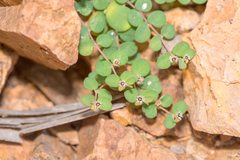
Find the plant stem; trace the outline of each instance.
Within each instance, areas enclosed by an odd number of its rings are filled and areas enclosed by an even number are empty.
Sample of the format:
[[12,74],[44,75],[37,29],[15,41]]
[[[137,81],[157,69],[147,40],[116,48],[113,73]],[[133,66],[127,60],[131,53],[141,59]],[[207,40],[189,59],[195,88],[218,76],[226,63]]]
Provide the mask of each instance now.
[[160,109],[169,114],[169,113],[171,114],[173,114],[161,106],[159,106]]
[[99,47],[98,47],[96,42],[93,38],[90,32],[90,29],[88,33],[88,34],[90,38],[90,39],[94,41],[95,46],[100,53],[105,59],[107,61],[111,64],[111,67],[114,73],[114,74],[118,75],[117,74],[114,67],[113,66],[113,65],[108,59]]
[[[104,54],[100,48],[98,46],[96,42],[92,36],[90,32],[90,31],[89,29],[88,34],[90,38],[90,39],[94,41],[95,46],[97,49],[105,59],[107,61],[111,64],[111,67],[115,75],[117,75],[115,68],[114,69],[113,65]],[[81,25],[85,27],[86,27],[86,26],[80,17]]]
[[117,31],[115,31],[116,33],[116,37],[117,45],[118,49],[120,49],[119,38],[118,33],[117,35]]
[[[143,13],[139,11],[139,13],[142,17],[144,20],[152,30],[153,31],[157,34],[155,35],[160,35],[161,37],[161,41],[165,49],[170,53],[172,52],[168,49],[168,48],[163,40],[163,36],[159,34],[155,28],[150,24],[148,22],[146,18],[143,14]],[[137,9],[135,7],[131,2],[127,1],[128,6],[129,4],[133,9]]]
[[98,95],[98,91],[104,87],[105,85],[106,84],[102,84],[97,90],[94,90],[95,94],[95,101],[97,101]]

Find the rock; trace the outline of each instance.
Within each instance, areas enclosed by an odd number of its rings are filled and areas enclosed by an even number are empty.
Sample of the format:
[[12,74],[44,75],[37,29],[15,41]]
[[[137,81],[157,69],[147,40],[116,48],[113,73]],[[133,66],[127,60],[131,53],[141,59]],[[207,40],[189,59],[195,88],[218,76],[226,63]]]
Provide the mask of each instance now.
[[240,97],[239,99],[240,91],[240,62],[239,49],[240,43],[238,33],[240,33],[239,21],[240,17],[240,9],[236,7],[240,4],[240,1],[224,1],[212,0],[207,2],[207,7],[202,21],[192,32],[184,36],[182,40],[190,43],[192,48],[196,49],[196,57],[188,64],[188,69],[184,71],[184,88],[185,100],[188,105],[188,111],[190,114],[190,118],[193,128],[199,131],[202,131],[213,134],[221,134],[240,137],[240,127],[239,123],[240,113]]
[[10,6],[13,5],[17,5],[21,3],[21,0],[0,0],[0,7]]
[[192,10],[187,9],[183,9],[178,7],[179,8],[175,8],[169,11],[166,11],[164,12],[166,16],[166,23],[170,23],[170,24],[174,25],[176,33],[179,34],[186,33],[195,28],[198,23],[199,23],[200,19],[198,13]]
[[78,134],[79,140],[81,142],[77,147],[78,158],[81,159],[83,159],[89,155],[92,154],[95,146],[95,142],[99,134],[99,130],[100,130],[104,123],[108,118],[109,117],[102,115],[98,115],[100,116],[96,116],[82,120],[80,125],[81,127]]
[[1,160],[5,160],[20,159],[18,160],[23,159],[21,160],[27,159],[27,156],[23,146],[19,145],[21,144],[17,144],[6,142],[0,142],[0,158]]
[[[83,120],[82,127],[79,132],[80,141],[88,145],[83,145],[77,148],[79,153],[83,153],[82,150],[84,151],[85,155],[80,158],[86,160],[95,159],[106,159],[104,160],[113,159],[136,159],[140,160],[151,159],[166,159],[177,160],[176,156],[173,152],[166,148],[159,145],[153,144],[144,139],[132,129],[127,128],[113,120],[109,120],[100,116],[99,117],[95,117],[95,119],[91,118]],[[91,153],[86,157],[84,157],[88,154],[86,153]],[[90,125],[94,123],[94,125]]]
[[53,103],[48,100],[42,93],[42,92],[37,89],[32,83],[26,80],[22,74],[21,74],[16,70],[14,70],[12,74],[9,77],[8,82],[5,87],[1,95],[1,109],[21,110],[26,110],[40,108],[53,106]]
[[79,144],[78,133],[77,131],[72,128],[70,124],[64,124],[66,125],[62,125],[54,127],[49,129],[52,134],[57,136],[60,140],[67,144],[73,145],[77,145]]
[[186,148],[186,157],[191,160],[201,160],[210,159],[211,156],[215,154],[214,148],[213,150],[210,145],[209,147],[206,143],[203,142],[205,141],[200,141],[194,138],[193,138],[189,140],[188,141]]
[[86,77],[90,71],[90,69],[87,65],[81,58],[78,63],[70,67],[67,71],[53,70],[50,69],[26,59],[20,57],[17,67],[21,72],[23,74],[41,90],[53,103],[58,105],[61,104],[73,103],[81,101],[81,97],[86,94],[92,94],[92,92],[87,90],[84,86],[83,83],[84,77]]
[[0,8],[0,43],[2,43],[17,51],[19,55],[26,57],[53,69],[58,69],[65,70],[72,64],[76,63],[78,56],[78,50],[80,31],[81,26],[79,17],[74,7],[74,1],[63,0],[53,1],[41,1],[35,0],[31,1],[23,0],[21,4],[13,6]]
[[49,134],[50,133],[46,130],[42,130],[44,131],[39,132],[39,134],[34,140],[33,154],[32,155],[29,159],[30,160],[36,160],[41,159],[54,160],[59,159],[68,160],[72,160],[77,158],[77,156],[75,152],[71,149],[71,147],[61,142],[60,140],[53,136]]
[[7,47],[0,44],[0,94],[2,90],[5,84],[5,83],[7,80],[8,75],[12,72],[13,68],[16,63],[18,59],[18,56],[15,51],[14,51]]
[[130,104],[124,107],[124,108],[112,111],[110,114],[111,117],[118,122],[126,126],[127,125],[132,124],[132,109],[133,109],[131,105]]
[[220,135],[220,139],[222,142],[226,142],[231,140],[232,138],[232,136]]

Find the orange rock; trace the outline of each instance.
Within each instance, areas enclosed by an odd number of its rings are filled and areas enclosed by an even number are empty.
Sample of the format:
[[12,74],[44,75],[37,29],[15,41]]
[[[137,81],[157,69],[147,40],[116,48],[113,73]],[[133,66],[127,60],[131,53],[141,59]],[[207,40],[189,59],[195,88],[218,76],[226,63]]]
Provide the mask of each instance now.
[[64,124],[66,125],[62,125],[54,127],[49,129],[51,133],[55,135],[62,141],[67,144],[74,145],[78,145],[79,143],[78,136],[78,132],[72,128],[70,124]]
[[[127,128],[113,120],[109,120],[105,119],[101,117],[90,118],[83,121],[82,127],[79,132],[79,138],[82,143],[87,145],[83,145],[77,148],[77,152],[84,154],[81,158],[79,153],[78,158],[86,160],[95,159],[101,159],[108,160],[112,159],[116,160],[121,159],[136,159],[141,160],[162,159],[177,160],[176,156],[173,152],[166,148],[159,145],[153,144],[144,139],[138,134],[132,130]],[[86,157],[87,152],[89,155]],[[81,151],[85,151],[84,153]]]
[[115,110],[110,113],[110,115],[113,119],[122,124],[126,126],[127,125],[132,124],[132,107],[129,103],[129,105],[121,109]]
[[8,76],[12,71],[14,66],[16,63],[18,59],[18,56],[15,51],[14,51],[7,47],[0,44],[0,94],[4,86]]
[[79,102],[81,101],[81,97],[86,94],[92,94],[92,92],[87,90],[84,86],[83,83],[84,77],[86,77],[90,71],[90,69],[85,62],[81,59],[74,65],[70,67],[67,71],[53,70],[50,69],[39,64],[37,64],[29,60],[22,58],[20,58],[18,63],[16,67],[20,70],[22,74],[23,74],[32,82],[55,104],[63,104]]
[[190,63],[187,70],[184,71],[184,88],[185,100],[188,105],[188,110],[190,114],[190,118],[193,128],[199,131],[207,132],[213,134],[221,134],[240,137],[240,127],[239,123],[240,113],[240,71],[240,62],[239,50],[240,43],[238,34],[240,33],[239,21],[240,17],[239,1],[234,1],[230,3],[227,1],[212,0],[208,1],[206,10],[204,14],[202,22],[190,33],[184,36],[183,41],[189,42],[196,51],[196,56]]
[[1,140],[0,145],[0,159],[2,160],[17,159],[22,160],[27,159],[27,156],[25,151],[24,150],[23,146],[19,145],[21,144],[17,144],[6,142],[2,142]]
[[74,7],[74,1],[63,0],[55,1],[44,1],[32,0],[34,1],[23,0],[21,4],[13,6],[3,7],[0,8],[0,43],[2,43],[17,51],[19,55],[26,57],[53,69],[58,69],[65,70],[72,64],[76,63],[78,56],[78,50],[80,31],[81,26],[79,17]]
[[186,33],[195,28],[198,23],[199,23],[200,19],[200,18],[197,12],[187,9],[182,9],[178,7],[179,8],[175,8],[169,11],[166,11],[164,12],[166,16],[166,23],[170,23],[170,24],[174,25],[176,33],[179,34]]
[[48,100],[42,93],[42,92],[37,89],[33,84],[25,79],[22,74],[18,73],[15,69],[9,78],[8,81],[1,95],[1,109],[20,110],[26,110],[40,108],[53,106],[53,103]]
[[28,159],[32,160],[39,159],[46,159],[53,160],[58,159],[67,160],[71,160],[76,159],[77,155],[76,154],[72,149],[71,147],[67,145],[62,142],[56,137],[51,135],[47,130],[42,130],[44,131],[39,132],[39,134],[34,140],[33,152],[32,156]]

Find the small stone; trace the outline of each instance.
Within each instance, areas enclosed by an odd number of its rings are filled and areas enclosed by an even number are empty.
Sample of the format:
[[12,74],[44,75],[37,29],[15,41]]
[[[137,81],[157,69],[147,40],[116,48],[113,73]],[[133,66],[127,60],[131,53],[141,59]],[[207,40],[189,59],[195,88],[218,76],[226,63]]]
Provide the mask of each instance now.
[[174,153],[179,155],[180,154],[184,154],[185,152],[185,147],[181,145],[177,144],[175,144],[171,146],[170,149],[170,150],[174,152]]
[[130,104],[124,107],[124,108],[112,111],[110,114],[111,117],[118,122],[126,126],[127,125],[132,124],[132,107]]

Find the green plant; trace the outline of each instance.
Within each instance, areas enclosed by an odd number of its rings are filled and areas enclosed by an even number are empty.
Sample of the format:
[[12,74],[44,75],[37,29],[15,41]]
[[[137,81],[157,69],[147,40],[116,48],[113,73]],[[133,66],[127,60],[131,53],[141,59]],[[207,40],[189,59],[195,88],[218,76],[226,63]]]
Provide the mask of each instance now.
[[[99,58],[95,66],[95,72],[91,72],[84,81],[84,85],[86,89],[95,91],[95,96],[91,95],[86,95],[82,97],[82,103],[90,107],[95,111],[99,108],[103,110],[110,110],[112,106],[112,96],[110,92],[102,87],[108,85],[112,90],[123,91],[126,99],[134,107],[142,107],[143,111],[148,118],[154,118],[157,114],[157,109],[161,109],[167,113],[164,124],[166,128],[173,128],[177,122],[181,120],[187,108],[186,102],[182,101],[177,102],[173,107],[171,113],[166,109],[172,105],[173,98],[169,95],[160,96],[162,88],[158,77],[150,74],[150,65],[148,61],[140,58],[141,54],[138,50],[138,45],[134,42],[143,43],[151,39],[149,43],[149,48],[154,51],[159,51],[163,46],[168,51],[161,55],[157,61],[157,66],[161,69],[169,68],[173,64],[178,64],[180,69],[185,69],[189,61],[194,57],[195,53],[186,42],[180,42],[170,52],[163,40],[164,38],[170,40],[175,36],[175,28],[170,24],[166,24],[166,17],[163,11],[152,11],[146,19],[143,13],[151,10],[152,6],[151,0],[129,0],[118,0],[110,2],[110,0],[92,0],[92,4],[89,0],[83,0],[75,3],[76,10],[83,16],[91,15],[88,21],[88,28],[84,26],[81,29],[79,45],[79,53],[84,56],[90,55],[93,51],[93,47],[96,47],[100,53]],[[115,69],[123,65],[127,69],[123,72],[119,73]],[[173,1],[167,0],[154,0],[160,4]],[[162,28],[159,34],[155,28]],[[189,1],[178,0],[182,3],[191,2]],[[131,70],[128,69],[128,65],[131,65]],[[195,0],[193,2],[205,2]],[[113,30],[109,29],[110,26]]]

